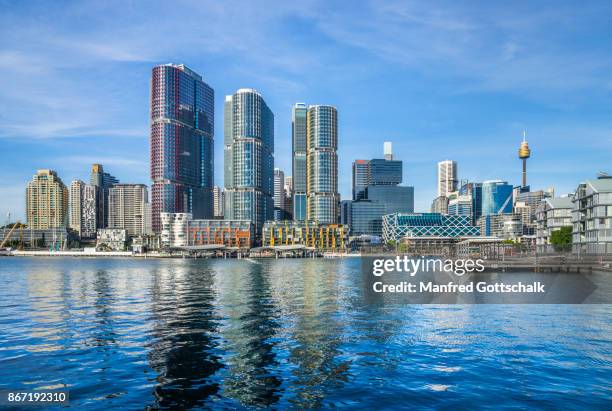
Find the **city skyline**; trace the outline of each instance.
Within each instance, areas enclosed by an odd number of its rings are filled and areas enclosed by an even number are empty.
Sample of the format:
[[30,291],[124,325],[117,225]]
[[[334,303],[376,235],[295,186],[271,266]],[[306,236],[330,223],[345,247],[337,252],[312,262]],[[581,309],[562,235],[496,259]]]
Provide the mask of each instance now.
[[[167,30],[204,13],[213,13],[218,24],[227,24],[228,12],[254,30],[253,39],[238,39],[227,33],[200,32],[187,38],[185,44],[152,40],[153,47],[138,42],[149,34],[161,38],[155,31],[160,14],[144,14],[136,28],[122,28],[125,19],[142,10],[130,5],[121,17],[109,6],[83,3],[80,8],[50,10],[44,5],[16,4],[2,17],[0,67],[5,86],[0,93],[0,103],[7,108],[0,119],[0,138],[4,146],[0,159],[5,178],[0,186],[2,220],[8,210],[16,217],[24,219],[24,187],[37,169],[54,169],[66,184],[75,179],[86,180],[92,163],[101,163],[124,183],[146,183],[150,188],[148,149],[148,106],[150,69],[157,64],[184,63],[198,73],[216,90],[215,184],[223,186],[222,123],[222,97],[241,87],[253,87],[261,91],[275,116],[275,165],[288,173],[291,168],[291,110],[296,101],[335,105],[339,112],[339,189],[342,200],[351,198],[351,163],[358,158],[382,157],[381,142],[393,141],[395,154],[404,160],[404,182],[415,187],[415,211],[426,211],[435,195],[436,162],[449,157],[459,162],[459,179],[474,181],[502,179],[519,186],[522,166],[515,153],[525,128],[533,154],[529,161],[529,184],[534,190],[554,186],[558,194],[570,193],[579,182],[592,178],[598,170],[610,171],[610,79],[604,41],[581,42],[605,34],[606,3],[594,3],[579,9],[568,7],[553,10],[525,6],[504,11],[488,5],[491,21],[479,21],[475,8],[450,7],[440,15],[424,6],[364,3],[352,10],[324,7],[321,12],[282,4],[266,16],[253,8],[229,4],[171,9]],[[373,21],[388,23],[400,33],[392,39],[368,23],[367,11]],[[434,46],[427,51],[409,38],[429,38]],[[560,37],[567,39],[568,50],[561,52],[554,47]],[[338,24],[335,30],[324,21],[325,11]],[[356,35],[353,29],[362,27],[373,39]],[[250,46],[262,41],[270,46],[258,52]],[[298,52],[295,46],[306,33],[311,35]],[[68,26],[77,16],[91,23]],[[338,20],[337,15],[347,12],[356,18]],[[481,56],[469,48],[482,42]],[[456,48],[457,55],[441,47],[448,43]],[[481,63],[467,64],[471,57],[483,57]],[[448,59],[454,69],[443,69],[440,64]],[[504,25],[497,30],[493,22],[503,17]],[[582,62],[579,69],[569,62],[578,59]],[[464,44],[451,37],[461,34]],[[248,71],[241,67],[252,62]]]

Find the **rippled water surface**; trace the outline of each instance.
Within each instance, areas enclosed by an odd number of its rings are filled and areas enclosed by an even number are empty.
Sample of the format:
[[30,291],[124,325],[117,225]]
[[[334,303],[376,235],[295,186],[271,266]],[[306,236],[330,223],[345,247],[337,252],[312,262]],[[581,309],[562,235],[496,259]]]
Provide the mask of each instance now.
[[78,409],[208,408],[217,409],[254,408],[362,408],[366,409],[417,408],[529,408],[611,409],[612,403],[612,306],[606,305],[406,305],[372,299],[364,289],[359,260],[156,260],[45,258],[0,258],[0,388],[5,389],[68,388],[71,407]]

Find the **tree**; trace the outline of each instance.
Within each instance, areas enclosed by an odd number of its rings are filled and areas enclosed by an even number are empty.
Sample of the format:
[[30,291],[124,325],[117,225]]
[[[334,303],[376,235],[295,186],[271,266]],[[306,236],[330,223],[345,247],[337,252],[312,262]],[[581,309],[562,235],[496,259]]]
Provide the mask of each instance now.
[[560,251],[567,250],[572,243],[572,227],[567,226],[560,229],[552,231],[550,239],[550,243],[556,251]]

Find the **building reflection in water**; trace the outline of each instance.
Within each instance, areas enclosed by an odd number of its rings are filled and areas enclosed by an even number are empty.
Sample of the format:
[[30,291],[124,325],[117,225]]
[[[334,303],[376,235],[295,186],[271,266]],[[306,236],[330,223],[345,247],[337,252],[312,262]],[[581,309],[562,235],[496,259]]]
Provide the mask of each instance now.
[[154,390],[155,402],[154,407],[166,409],[182,409],[200,406],[219,391],[219,384],[211,378],[223,365],[219,360],[218,342],[215,336],[217,332],[218,322],[213,303],[214,299],[214,273],[205,266],[198,266],[192,261],[179,261],[175,260],[157,266],[152,273],[153,281],[151,292],[153,321],[152,338],[149,355],[150,366],[158,373]]
[[222,276],[220,305],[224,307],[224,316],[226,316],[226,324],[221,331],[228,351],[225,361],[228,366],[228,375],[223,384],[223,395],[236,400],[244,405],[253,406],[272,406],[279,400],[282,381],[278,367],[276,356],[280,315],[277,302],[273,299],[269,276],[262,263],[245,261],[233,261],[231,265],[225,264],[220,269]]

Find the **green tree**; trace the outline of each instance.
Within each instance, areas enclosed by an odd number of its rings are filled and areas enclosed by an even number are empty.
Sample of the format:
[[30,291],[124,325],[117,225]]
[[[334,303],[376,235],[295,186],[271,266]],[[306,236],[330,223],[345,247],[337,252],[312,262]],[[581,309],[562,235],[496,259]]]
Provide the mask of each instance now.
[[560,251],[567,250],[571,246],[572,242],[572,227],[566,226],[558,230],[554,230],[551,234],[550,241],[556,251]]

